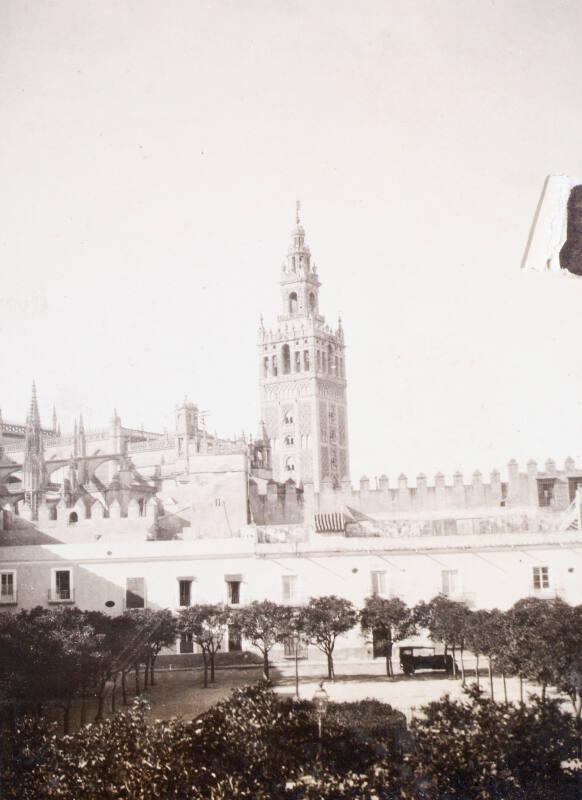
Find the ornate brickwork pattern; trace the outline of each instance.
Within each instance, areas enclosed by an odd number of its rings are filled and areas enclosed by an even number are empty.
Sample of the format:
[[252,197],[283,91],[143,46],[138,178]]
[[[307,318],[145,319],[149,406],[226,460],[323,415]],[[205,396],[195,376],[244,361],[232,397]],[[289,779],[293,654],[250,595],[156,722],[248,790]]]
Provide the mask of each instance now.
[[348,468],[347,455],[346,450],[342,448],[339,452],[340,460],[340,477],[344,478],[343,477],[348,474]]
[[327,403],[323,402],[320,402],[319,414],[320,434],[321,442],[327,442],[328,436],[327,411]]
[[329,477],[330,472],[329,461],[329,453],[327,447],[321,446],[321,474],[322,478]]
[[346,445],[346,426],[345,407],[339,404],[337,410],[338,422],[339,442],[342,447]]
[[303,402],[299,404],[299,429],[302,434],[310,434],[312,429],[312,409],[309,403]]

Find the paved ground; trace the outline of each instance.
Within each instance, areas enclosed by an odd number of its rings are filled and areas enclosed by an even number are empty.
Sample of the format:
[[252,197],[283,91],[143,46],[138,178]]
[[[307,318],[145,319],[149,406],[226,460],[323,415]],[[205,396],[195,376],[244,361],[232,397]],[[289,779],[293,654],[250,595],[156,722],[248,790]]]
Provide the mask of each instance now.
[[[384,660],[359,662],[337,662],[335,683],[327,681],[325,664],[321,662],[300,663],[299,697],[303,699],[311,699],[322,678],[330,700],[339,702],[373,698],[383,701],[404,712],[408,720],[419,713],[420,707],[447,694],[454,698],[462,698],[463,692],[460,680],[454,680],[441,673],[426,672],[410,677],[398,674],[392,680],[386,677]],[[245,668],[229,668],[217,670],[215,684],[205,689],[202,684],[202,672],[198,669],[157,671],[156,685],[142,695],[150,704],[149,718],[154,719],[166,719],[179,716],[191,720],[231,693],[231,689],[261,680],[262,668],[255,666]],[[275,690],[282,695],[295,696],[295,666],[292,661],[273,666],[271,675]],[[508,700],[519,701],[519,682],[515,679],[507,679]],[[494,678],[495,699],[501,700],[504,696],[502,679]],[[485,670],[481,670],[480,682],[483,689],[489,694],[489,681]],[[79,708],[74,708],[71,721],[73,730],[79,726]],[[474,669],[467,672],[467,683],[476,682]],[[87,722],[93,718],[95,711],[91,703],[87,715]],[[525,685],[525,697],[530,692],[539,691],[536,687]],[[55,719],[60,719],[61,713],[54,710]],[[133,683],[128,679],[128,689]],[[129,692],[129,702],[134,696]]]
[[[444,674],[432,672],[417,673],[413,678],[398,674],[392,679],[386,678],[384,661],[352,663],[337,662],[335,683],[327,681],[325,663],[300,664],[299,696],[303,699],[311,699],[322,678],[330,700],[339,702],[373,698],[383,701],[404,712],[409,720],[416,714],[421,706],[448,693],[452,698],[461,698],[463,694],[461,681],[448,678]],[[160,673],[158,685],[147,694],[151,707],[150,718],[167,718],[173,716],[192,718],[206,710],[236,687],[259,680],[263,676],[260,668],[230,669],[216,671],[217,685],[203,690],[201,683],[201,673],[182,671]],[[295,696],[295,669],[293,661],[274,666],[272,676],[275,690],[282,695]],[[517,679],[508,679],[506,683],[508,700],[519,701],[519,683]],[[494,678],[494,696],[500,701],[504,696],[502,678]],[[489,680],[485,669],[480,674],[480,686],[489,694]],[[529,692],[540,692],[535,686],[525,684],[524,692],[526,699]],[[467,670],[467,684],[476,682],[474,670]]]

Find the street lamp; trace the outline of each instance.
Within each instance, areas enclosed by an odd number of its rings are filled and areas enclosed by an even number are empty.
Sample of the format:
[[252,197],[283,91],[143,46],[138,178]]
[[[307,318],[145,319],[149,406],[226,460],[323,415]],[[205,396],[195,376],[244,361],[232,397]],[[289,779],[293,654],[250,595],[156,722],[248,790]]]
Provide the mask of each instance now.
[[295,666],[295,678],[296,698],[299,699],[299,676],[298,657],[298,653],[300,641],[301,637],[299,631],[295,631],[293,635],[294,646]]
[[313,695],[313,700],[318,720],[318,731],[320,744],[322,739],[322,720],[326,713],[329,701],[329,695],[323,687],[323,681],[321,681],[318,688]]

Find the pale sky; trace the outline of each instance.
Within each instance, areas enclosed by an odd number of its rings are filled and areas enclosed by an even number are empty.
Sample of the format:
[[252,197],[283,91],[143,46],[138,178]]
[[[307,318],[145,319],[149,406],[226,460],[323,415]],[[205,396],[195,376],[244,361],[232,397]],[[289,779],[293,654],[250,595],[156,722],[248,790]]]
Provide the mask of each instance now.
[[273,322],[279,309],[278,270],[287,248],[296,198],[301,199],[307,237],[322,280],[321,309],[332,324],[341,312],[346,336],[352,477],[426,473],[502,469],[512,456],[521,461],[582,455],[582,281],[521,271],[519,267],[545,175],[582,175],[582,6],[579,1],[447,0],[200,2],[193,0],[1,0],[0,5],[0,406],[6,420],[24,420],[34,377],[44,422],[49,423],[54,402],[64,429],[82,411],[88,427],[103,427],[115,406],[125,424],[173,428],[175,405],[186,395],[209,412],[208,427],[223,435],[256,430],[259,413],[256,343],[259,314]]

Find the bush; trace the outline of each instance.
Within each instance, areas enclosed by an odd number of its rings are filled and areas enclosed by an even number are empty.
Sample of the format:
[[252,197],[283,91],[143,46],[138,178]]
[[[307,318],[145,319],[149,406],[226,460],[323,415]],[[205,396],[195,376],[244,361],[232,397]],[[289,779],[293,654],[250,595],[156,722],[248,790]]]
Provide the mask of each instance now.
[[321,748],[318,743],[316,717],[311,703],[279,698],[263,684],[239,689],[191,723],[178,720],[146,724],[143,701],[107,720],[86,726],[73,736],[56,737],[54,729],[40,720],[21,720],[10,743],[13,755],[1,772],[0,796],[5,800],[33,800],[49,798],[68,800],[217,800],[225,798],[252,800],[489,800],[573,800],[580,797],[579,771],[567,776],[560,765],[572,752],[572,717],[562,712],[557,702],[534,699],[528,708],[496,705],[472,688],[465,701],[452,701],[447,697],[424,708],[425,716],[413,724],[415,750],[403,757],[392,745],[395,732],[404,730],[402,715],[376,700],[329,705]]
[[561,768],[561,762],[573,754],[575,745],[571,715],[561,712],[559,700],[542,701],[534,695],[529,706],[499,705],[484,697],[475,685],[467,691],[467,701],[452,701],[448,696],[423,708],[425,717],[415,720],[412,731],[416,749],[408,760],[416,779],[424,783],[426,797],[488,800],[555,797],[552,792],[561,791],[560,798],[571,787]]

